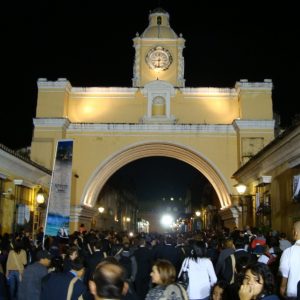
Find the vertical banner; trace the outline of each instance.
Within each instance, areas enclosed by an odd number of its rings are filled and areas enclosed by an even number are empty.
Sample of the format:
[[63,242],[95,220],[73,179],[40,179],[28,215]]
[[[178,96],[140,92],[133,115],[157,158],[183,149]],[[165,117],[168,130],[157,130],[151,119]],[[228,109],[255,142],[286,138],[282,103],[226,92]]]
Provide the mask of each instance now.
[[44,234],[50,236],[57,236],[61,238],[68,238],[69,233],[70,211],[71,182],[72,170],[73,140],[59,140],[57,146],[55,160],[52,175],[47,210],[45,224],[45,229]]

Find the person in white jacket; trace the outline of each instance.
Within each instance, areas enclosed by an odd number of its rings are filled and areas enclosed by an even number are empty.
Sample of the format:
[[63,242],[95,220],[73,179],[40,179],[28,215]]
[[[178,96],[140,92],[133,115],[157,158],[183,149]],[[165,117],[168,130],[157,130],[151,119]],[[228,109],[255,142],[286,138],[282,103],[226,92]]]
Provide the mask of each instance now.
[[206,244],[202,241],[195,241],[191,247],[191,251],[188,257],[183,261],[181,269],[178,276],[180,278],[181,272],[188,270],[189,282],[187,289],[188,295],[190,300],[204,300],[209,299],[211,288],[217,281],[217,278],[214,269],[213,265],[210,259],[206,257]]

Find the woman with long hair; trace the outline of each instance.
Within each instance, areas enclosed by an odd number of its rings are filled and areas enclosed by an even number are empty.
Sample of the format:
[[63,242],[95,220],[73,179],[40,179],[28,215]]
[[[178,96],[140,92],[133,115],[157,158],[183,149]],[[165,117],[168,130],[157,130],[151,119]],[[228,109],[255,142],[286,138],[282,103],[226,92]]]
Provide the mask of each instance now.
[[271,271],[267,265],[262,263],[255,263],[246,268],[244,277],[242,283],[239,290],[239,294],[240,300],[262,299],[267,300],[279,300],[278,296],[274,294],[275,288],[274,277]]
[[187,289],[189,299],[194,300],[200,300],[209,299],[212,286],[217,282],[217,279],[213,265],[210,259],[206,257],[206,244],[202,241],[194,241],[191,246],[191,250],[189,256],[183,261],[181,269],[178,276],[180,278],[182,272],[188,271],[189,282]]
[[24,268],[27,263],[27,256],[26,252],[23,248],[22,242],[19,240],[15,240],[12,244],[12,248],[9,252],[7,261],[6,266],[6,276],[8,280],[9,287],[10,297],[11,300],[16,300],[18,295],[17,296],[18,292],[19,285],[21,281],[23,272],[24,272]]
[[188,298],[187,294],[183,287],[179,284],[175,283],[176,277],[176,270],[174,265],[170,261],[162,259],[159,259],[153,264],[152,271],[150,274],[152,281],[152,283],[156,286],[149,290],[146,296],[146,300],[157,300],[161,299],[176,300],[187,300]]

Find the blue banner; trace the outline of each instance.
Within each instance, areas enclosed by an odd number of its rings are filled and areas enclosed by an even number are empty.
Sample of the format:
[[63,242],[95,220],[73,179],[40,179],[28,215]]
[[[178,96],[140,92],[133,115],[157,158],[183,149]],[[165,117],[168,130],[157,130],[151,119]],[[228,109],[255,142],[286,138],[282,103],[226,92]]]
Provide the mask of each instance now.
[[71,182],[72,172],[73,140],[59,140],[57,146],[56,155],[52,175],[49,195],[45,225],[45,230],[44,232],[45,236],[57,236],[63,239],[67,239],[69,235],[70,211]]

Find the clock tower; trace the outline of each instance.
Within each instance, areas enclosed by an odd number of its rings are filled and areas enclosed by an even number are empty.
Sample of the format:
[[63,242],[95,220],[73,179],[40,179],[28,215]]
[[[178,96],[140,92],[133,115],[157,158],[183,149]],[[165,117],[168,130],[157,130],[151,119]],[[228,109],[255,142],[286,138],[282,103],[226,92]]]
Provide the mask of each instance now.
[[155,80],[160,80],[165,81],[176,87],[184,87],[185,83],[184,74],[184,59],[182,54],[185,42],[181,35],[178,37],[169,24],[169,14],[161,8],[158,8],[149,13],[149,25],[141,35],[137,34],[137,36],[133,39],[135,51],[135,57],[133,71],[133,87],[143,87],[148,83]]

